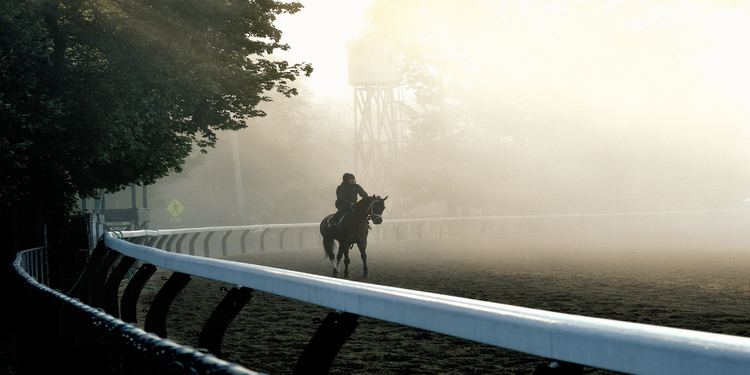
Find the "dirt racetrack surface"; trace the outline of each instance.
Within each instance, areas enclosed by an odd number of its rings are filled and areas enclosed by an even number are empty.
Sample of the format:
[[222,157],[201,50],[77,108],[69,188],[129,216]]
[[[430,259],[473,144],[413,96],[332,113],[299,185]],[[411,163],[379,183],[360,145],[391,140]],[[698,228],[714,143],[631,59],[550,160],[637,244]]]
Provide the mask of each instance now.
[[[694,230],[682,232],[621,233],[566,235],[548,233],[387,243],[370,243],[368,248],[370,279],[362,279],[362,264],[356,247],[352,251],[351,280],[431,292],[564,313],[750,337],[750,270],[750,235],[708,230],[702,233]],[[529,374],[546,359],[360,316],[359,325],[334,360],[330,374]],[[289,374],[329,309],[254,290],[252,298],[225,333],[221,358],[256,371],[271,374]],[[172,304],[168,321],[168,338],[182,344],[197,347],[198,335],[205,321],[224,296],[221,289],[234,287],[220,282],[195,277]],[[332,272],[321,248],[281,251],[231,256],[231,260],[327,276]],[[151,280],[141,295],[140,306],[146,310],[170,271],[160,270]],[[603,369],[585,368],[584,374],[613,374]],[[146,312],[141,312],[139,322],[142,327]]]

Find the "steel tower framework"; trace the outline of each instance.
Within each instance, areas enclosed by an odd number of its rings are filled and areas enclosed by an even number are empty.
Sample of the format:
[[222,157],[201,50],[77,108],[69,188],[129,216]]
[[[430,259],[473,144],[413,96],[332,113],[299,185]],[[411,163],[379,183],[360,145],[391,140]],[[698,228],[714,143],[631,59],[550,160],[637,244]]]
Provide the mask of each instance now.
[[387,194],[399,169],[399,152],[403,142],[404,130],[406,120],[403,111],[403,91],[397,86],[354,86],[355,118],[355,171],[358,177],[379,194]]

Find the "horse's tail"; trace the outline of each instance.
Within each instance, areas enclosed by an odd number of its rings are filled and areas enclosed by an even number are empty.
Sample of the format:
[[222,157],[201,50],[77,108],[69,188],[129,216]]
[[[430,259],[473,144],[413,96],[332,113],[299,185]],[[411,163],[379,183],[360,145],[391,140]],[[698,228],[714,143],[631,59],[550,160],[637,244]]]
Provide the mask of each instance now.
[[334,252],[335,248],[335,244],[334,237],[331,232],[331,228],[327,227],[327,222],[328,218],[333,215],[329,215],[321,222],[320,229],[321,234],[323,238],[322,244],[324,249],[325,255],[328,259],[333,259],[335,255]]
[[336,244],[333,238],[326,238],[324,237],[323,241],[323,245],[326,257],[329,259],[334,259],[335,255],[334,250],[335,252]]

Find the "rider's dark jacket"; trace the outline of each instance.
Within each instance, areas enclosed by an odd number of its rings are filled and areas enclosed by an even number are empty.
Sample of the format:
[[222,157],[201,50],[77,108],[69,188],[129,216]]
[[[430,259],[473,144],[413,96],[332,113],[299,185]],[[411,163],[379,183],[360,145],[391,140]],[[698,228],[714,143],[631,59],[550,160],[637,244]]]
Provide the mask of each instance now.
[[359,184],[350,184],[342,183],[337,187],[336,192],[337,199],[335,203],[336,208],[340,210],[348,209],[352,208],[351,207],[350,203],[357,203],[357,194],[363,198],[367,197],[367,194]]

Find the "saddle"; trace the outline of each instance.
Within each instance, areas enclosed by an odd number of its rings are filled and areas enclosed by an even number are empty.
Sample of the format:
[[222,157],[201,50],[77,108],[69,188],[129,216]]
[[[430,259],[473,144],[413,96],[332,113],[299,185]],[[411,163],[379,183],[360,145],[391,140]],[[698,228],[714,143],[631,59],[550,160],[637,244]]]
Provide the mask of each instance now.
[[335,218],[336,214],[332,215],[327,221],[327,226],[330,227],[335,227],[339,225],[341,223],[348,213],[349,212],[344,212],[344,214],[339,218]]

